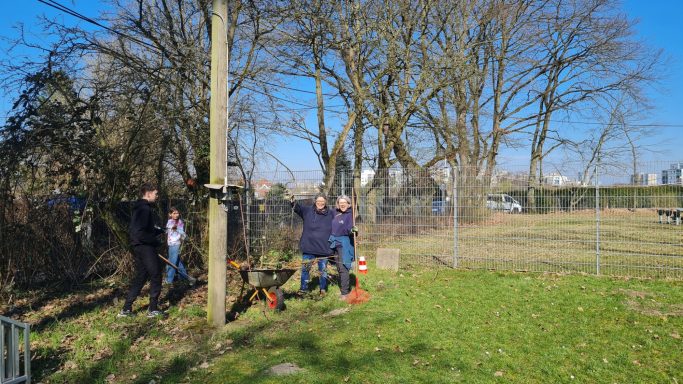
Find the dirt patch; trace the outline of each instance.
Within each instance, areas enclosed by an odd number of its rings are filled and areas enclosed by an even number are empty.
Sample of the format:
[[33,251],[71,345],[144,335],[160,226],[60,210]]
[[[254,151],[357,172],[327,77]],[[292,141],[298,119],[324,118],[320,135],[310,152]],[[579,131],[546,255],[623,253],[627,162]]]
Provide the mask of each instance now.
[[617,289],[617,294],[624,295],[627,297],[625,303],[626,307],[633,311],[647,316],[664,317],[672,317],[683,316],[683,304],[670,304],[662,303],[656,300],[655,301],[656,295],[652,293],[645,291],[626,289]]
[[650,296],[653,297],[654,295],[644,291],[631,290],[627,289],[619,289],[618,291],[623,294],[629,297],[636,298],[644,299]]
[[658,302],[654,300],[640,301],[630,299],[626,301],[626,306],[630,309],[643,315],[659,317],[674,317],[683,316],[683,305],[677,304],[670,305]]

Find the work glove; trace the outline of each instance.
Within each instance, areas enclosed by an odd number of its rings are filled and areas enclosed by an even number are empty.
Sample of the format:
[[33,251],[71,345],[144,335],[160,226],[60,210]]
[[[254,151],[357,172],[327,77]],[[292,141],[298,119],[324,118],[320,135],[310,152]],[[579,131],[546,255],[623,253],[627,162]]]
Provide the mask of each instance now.
[[351,233],[354,235],[357,235],[358,234],[358,230],[357,226],[353,226],[351,229]]

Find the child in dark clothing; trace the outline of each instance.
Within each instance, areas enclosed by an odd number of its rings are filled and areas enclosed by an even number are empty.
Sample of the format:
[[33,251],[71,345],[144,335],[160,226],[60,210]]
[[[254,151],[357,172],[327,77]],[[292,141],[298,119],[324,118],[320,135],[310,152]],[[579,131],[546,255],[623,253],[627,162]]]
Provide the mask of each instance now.
[[156,187],[150,184],[143,184],[140,188],[140,198],[134,205],[131,222],[129,226],[129,236],[134,256],[136,274],[132,281],[122,310],[117,317],[133,317],[132,305],[146,282],[150,281],[148,317],[156,317],[165,315],[158,309],[158,301],[161,290],[162,270],[156,248],[163,244],[158,236],[165,231],[158,226],[158,220],[152,208],[158,197],[158,191]]

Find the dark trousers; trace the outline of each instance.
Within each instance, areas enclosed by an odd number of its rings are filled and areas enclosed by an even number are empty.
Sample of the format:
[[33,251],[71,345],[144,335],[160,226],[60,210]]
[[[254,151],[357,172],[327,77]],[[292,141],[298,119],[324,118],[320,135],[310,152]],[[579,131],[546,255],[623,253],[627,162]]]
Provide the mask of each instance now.
[[155,247],[147,245],[139,245],[133,247],[136,274],[131,283],[123,309],[128,310],[132,310],[132,304],[140,293],[145,283],[150,280],[150,290],[149,294],[150,298],[149,311],[153,311],[158,310],[158,301],[161,291],[162,269],[161,261],[157,255]]
[[335,262],[339,277],[340,289],[342,295],[346,295],[350,293],[350,275],[349,270],[343,263],[342,256],[342,247],[337,247],[335,254]]

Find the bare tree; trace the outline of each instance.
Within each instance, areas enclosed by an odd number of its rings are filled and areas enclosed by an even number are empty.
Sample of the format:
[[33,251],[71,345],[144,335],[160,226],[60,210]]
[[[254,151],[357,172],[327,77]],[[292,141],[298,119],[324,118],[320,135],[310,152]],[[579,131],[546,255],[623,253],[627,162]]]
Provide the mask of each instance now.
[[[578,2],[550,2],[541,21],[543,29],[543,49],[540,53],[543,57],[542,75],[539,79],[539,88],[533,91],[538,94],[538,109],[533,127],[530,151],[528,207],[533,209],[535,201],[534,190],[542,178],[542,159],[555,149],[569,142],[559,131],[560,126],[553,124],[552,116],[592,105],[610,105],[625,98],[643,101],[639,91],[645,84],[655,79],[654,70],[660,61],[660,52],[652,52],[646,47],[631,39],[633,22],[617,12],[611,2],[600,0],[587,0]],[[546,144],[548,139],[554,142],[549,148]]]

